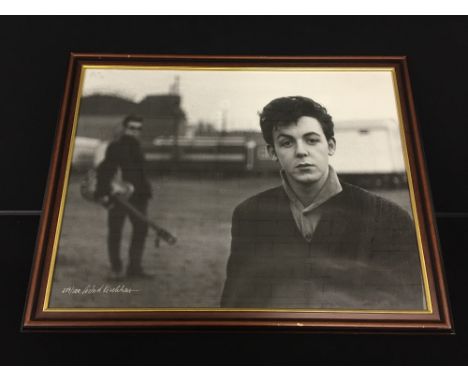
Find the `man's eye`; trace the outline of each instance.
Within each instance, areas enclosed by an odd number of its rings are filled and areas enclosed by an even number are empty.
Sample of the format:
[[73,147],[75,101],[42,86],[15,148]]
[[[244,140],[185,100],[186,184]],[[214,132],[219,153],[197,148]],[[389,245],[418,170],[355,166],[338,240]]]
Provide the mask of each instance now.
[[316,144],[320,142],[320,140],[316,138],[310,138],[305,141],[309,144]]
[[288,140],[284,140],[286,141],[281,141],[280,144],[281,147],[290,147],[292,146],[292,142]]

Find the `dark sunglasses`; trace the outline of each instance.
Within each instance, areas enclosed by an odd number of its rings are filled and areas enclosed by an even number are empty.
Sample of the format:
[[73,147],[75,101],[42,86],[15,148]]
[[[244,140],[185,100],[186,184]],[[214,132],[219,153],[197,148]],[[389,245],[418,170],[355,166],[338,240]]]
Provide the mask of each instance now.
[[133,126],[131,125],[127,127],[127,129],[137,131],[141,131],[142,129],[142,127],[140,126]]

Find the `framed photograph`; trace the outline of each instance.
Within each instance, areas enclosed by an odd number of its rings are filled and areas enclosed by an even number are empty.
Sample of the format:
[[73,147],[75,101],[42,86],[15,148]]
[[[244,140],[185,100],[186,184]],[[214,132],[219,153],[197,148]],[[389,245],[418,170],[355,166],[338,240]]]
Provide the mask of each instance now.
[[442,261],[405,57],[265,57],[72,54],[55,141],[24,318],[24,330],[260,330],[264,331],[453,332]]

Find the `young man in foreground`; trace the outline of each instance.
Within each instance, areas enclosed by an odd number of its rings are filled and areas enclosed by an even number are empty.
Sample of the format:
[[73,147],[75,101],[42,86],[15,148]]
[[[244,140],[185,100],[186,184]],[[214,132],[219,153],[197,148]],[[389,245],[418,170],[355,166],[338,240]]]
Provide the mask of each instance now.
[[233,215],[231,251],[221,303],[221,307],[252,308],[310,308],[420,310],[425,308],[421,277],[421,269],[413,221],[403,209],[391,202],[355,186],[339,180],[329,161],[336,149],[332,118],[321,105],[306,97],[283,97],[271,101],[260,114],[260,125],[271,157],[280,163],[282,186],[265,191],[248,199],[235,208]]

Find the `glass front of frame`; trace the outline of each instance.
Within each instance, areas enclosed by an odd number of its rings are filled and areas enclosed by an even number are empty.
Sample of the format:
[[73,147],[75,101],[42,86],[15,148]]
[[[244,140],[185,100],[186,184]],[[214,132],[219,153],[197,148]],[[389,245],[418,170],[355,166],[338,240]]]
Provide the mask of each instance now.
[[139,67],[85,66],[82,70],[65,183],[45,301],[45,310],[204,310],[225,309],[398,312],[432,312],[412,185],[395,76],[393,68],[237,68]]

